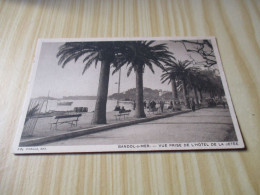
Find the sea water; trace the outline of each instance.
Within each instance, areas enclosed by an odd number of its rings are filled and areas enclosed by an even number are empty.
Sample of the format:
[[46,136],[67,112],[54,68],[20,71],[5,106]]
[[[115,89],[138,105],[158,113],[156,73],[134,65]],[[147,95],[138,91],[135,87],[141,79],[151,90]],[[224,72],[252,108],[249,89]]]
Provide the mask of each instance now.
[[[88,108],[88,112],[93,112],[95,109],[96,100],[63,100],[59,102],[73,102],[72,105],[68,106],[69,105],[57,105],[58,100],[49,100],[46,108],[46,102],[42,107],[42,108],[41,112],[56,111],[70,111],[74,110],[74,107],[86,107]],[[107,104],[106,111],[108,112],[113,111],[117,103],[117,100],[107,100]],[[125,109],[128,110],[128,109],[133,110],[133,104],[130,102],[121,102],[118,104],[122,107],[123,105]]]

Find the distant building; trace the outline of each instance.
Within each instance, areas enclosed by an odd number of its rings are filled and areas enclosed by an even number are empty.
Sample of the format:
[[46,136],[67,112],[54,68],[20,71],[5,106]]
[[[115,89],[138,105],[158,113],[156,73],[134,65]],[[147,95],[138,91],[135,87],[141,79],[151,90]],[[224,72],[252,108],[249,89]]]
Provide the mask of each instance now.
[[169,92],[165,91],[162,91],[160,88],[159,93],[159,95],[160,97],[165,94]]

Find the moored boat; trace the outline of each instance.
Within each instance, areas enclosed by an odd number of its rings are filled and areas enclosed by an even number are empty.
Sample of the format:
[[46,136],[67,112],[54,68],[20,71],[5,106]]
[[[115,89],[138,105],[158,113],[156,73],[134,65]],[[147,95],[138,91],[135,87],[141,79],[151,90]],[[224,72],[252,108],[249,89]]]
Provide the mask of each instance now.
[[125,100],[126,101],[122,100],[119,100],[119,103],[129,104],[133,104],[134,102],[133,101]]
[[57,102],[57,105],[60,106],[70,106],[74,103],[72,102]]

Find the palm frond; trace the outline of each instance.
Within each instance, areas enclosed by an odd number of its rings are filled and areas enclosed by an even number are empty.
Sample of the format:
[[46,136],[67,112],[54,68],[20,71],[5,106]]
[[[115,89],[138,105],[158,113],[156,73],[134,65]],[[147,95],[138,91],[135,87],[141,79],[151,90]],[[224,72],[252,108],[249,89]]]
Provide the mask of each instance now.
[[127,72],[127,77],[129,77],[131,73],[133,68],[135,67],[133,66],[129,67],[129,68]]
[[85,72],[91,65],[96,59],[96,57],[91,57],[93,58],[89,59],[87,63],[86,63],[82,73],[82,76]]

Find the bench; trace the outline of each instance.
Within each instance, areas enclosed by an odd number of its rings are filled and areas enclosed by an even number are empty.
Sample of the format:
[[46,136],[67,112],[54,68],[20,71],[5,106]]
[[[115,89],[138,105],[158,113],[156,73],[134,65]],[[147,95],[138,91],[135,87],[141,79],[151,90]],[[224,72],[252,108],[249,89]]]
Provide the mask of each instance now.
[[120,113],[121,112],[118,113],[114,115],[116,119],[116,120],[120,120],[121,117],[124,117],[125,120],[126,116],[129,116],[130,112],[126,112]]
[[66,124],[66,123],[71,125],[71,127],[73,126],[77,126],[77,122],[78,122],[80,116],[81,118],[82,114],[75,114],[73,115],[65,115],[55,116],[54,119],[55,120],[57,121],[50,123],[51,124],[50,129],[52,129],[53,125],[55,125],[55,129],[57,129],[57,126],[62,124]]

